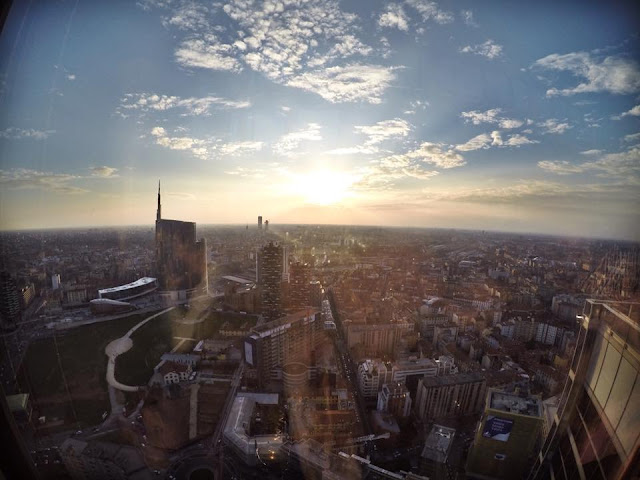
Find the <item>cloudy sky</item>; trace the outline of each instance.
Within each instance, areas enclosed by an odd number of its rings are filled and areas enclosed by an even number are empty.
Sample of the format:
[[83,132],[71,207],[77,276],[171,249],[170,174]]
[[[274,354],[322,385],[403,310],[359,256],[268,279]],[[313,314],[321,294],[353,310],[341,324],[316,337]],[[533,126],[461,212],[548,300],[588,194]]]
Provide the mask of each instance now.
[[640,119],[639,12],[633,3],[540,2],[442,1],[234,0],[197,3],[186,0],[15,2],[0,39],[0,229],[153,223],[157,182],[163,180],[163,216],[206,223],[254,223],[258,213],[273,223],[325,223],[468,228],[640,239]]

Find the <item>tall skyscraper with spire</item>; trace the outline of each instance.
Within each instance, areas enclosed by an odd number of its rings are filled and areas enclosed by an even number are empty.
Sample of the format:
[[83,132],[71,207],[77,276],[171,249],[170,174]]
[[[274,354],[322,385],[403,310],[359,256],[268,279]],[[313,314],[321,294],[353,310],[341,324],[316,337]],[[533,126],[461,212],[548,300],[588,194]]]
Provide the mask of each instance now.
[[156,270],[161,290],[177,292],[177,298],[185,298],[198,294],[207,292],[208,286],[206,243],[205,239],[196,240],[196,222],[163,219],[161,212],[161,193],[159,181],[158,188],[155,238]]

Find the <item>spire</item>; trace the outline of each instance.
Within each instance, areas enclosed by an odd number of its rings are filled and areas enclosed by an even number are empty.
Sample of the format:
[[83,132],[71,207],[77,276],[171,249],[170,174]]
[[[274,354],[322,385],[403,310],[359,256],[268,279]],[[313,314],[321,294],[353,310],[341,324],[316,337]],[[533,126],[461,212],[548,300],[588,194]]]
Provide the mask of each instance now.
[[160,181],[159,179],[158,188],[157,207],[157,215],[156,219],[158,222],[161,218],[161,200],[160,185]]

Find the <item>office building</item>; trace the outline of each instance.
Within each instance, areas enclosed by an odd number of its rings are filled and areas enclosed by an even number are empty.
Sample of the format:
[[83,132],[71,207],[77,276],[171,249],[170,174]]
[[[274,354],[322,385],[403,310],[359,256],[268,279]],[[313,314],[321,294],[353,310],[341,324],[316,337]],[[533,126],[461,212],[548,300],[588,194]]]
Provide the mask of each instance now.
[[542,422],[542,402],[540,397],[529,395],[528,391],[511,393],[490,389],[487,398],[486,406],[480,422],[480,427],[476,433],[473,446],[468,455],[466,470],[468,477],[482,479],[518,479],[523,478],[535,452],[535,448],[539,443]]
[[269,220],[265,220],[264,225],[264,230],[267,231],[269,230]]
[[271,242],[258,251],[258,280],[261,289],[262,309],[262,314],[267,321],[271,321],[280,317],[282,313],[282,271],[283,251],[280,245]]
[[261,230],[262,230],[262,216],[258,216],[258,229]]
[[438,424],[434,424],[431,429],[425,440],[425,444],[422,451],[420,461],[420,474],[425,476],[432,480],[448,479],[451,478],[447,466],[448,459],[451,449],[456,431],[455,429],[449,428]]
[[59,289],[61,285],[61,279],[60,274],[53,274],[51,278],[52,282],[52,289],[55,290]]
[[378,394],[377,409],[379,411],[389,413],[398,418],[403,418],[408,417],[411,411],[411,397],[407,388],[403,382],[393,382],[388,384],[384,384]]
[[583,313],[578,319],[580,324],[575,351],[553,421],[529,473],[529,480],[563,479],[609,479],[638,478],[640,471],[640,304],[590,299],[586,301]]
[[444,376],[426,377],[419,380],[416,394],[415,411],[417,416],[424,422],[439,418],[462,416],[481,412],[484,404],[486,392],[486,381],[483,374],[476,372]]
[[246,363],[257,369],[260,381],[264,383],[279,378],[282,367],[296,361],[306,362],[314,349],[324,341],[323,323],[320,312],[316,310],[304,310],[255,327],[251,331],[250,335],[244,340],[244,358]]
[[208,282],[206,248],[206,241],[202,239],[196,242],[196,224],[192,222],[187,222],[175,220],[161,219],[161,207],[160,184],[158,194],[155,238],[156,258],[156,267],[160,290],[176,292],[176,298],[183,299],[201,293],[206,293],[208,289]]
[[[358,367],[358,380],[361,392],[364,397],[372,398],[376,397],[383,384],[387,383],[396,382],[406,383],[408,379],[414,378],[414,382],[417,382],[416,378],[430,377],[437,376],[439,373],[441,362],[426,358],[418,359],[414,357],[410,357],[409,359],[392,362],[384,362],[381,360],[374,360],[368,359],[360,363]],[[444,357],[449,362],[453,362],[452,357]],[[451,372],[450,367],[447,372]],[[441,363],[444,367],[445,362]]]

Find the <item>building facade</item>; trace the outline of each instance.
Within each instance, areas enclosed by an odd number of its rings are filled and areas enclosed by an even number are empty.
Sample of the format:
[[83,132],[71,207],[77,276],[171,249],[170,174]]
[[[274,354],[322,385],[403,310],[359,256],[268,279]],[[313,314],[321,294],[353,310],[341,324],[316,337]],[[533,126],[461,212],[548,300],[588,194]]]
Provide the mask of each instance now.
[[480,427],[476,433],[473,446],[467,458],[466,472],[468,477],[482,479],[521,479],[526,472],[539,441],[543,421],[542,414],[542,402],[539,396],[530,396],[527,391],[514,393],[491,389],[487,396],[486,406],[480,422]]
[[156,268],[160,290],[180,292],[178,298],[186,298],[199,293],[204,293],[208,291],[208,281],[206,247],[206,239],[196,240],[196,224],[192,222],[187,222],[175,220],[161,219],[161,207],[160,186],[159,184],[155,236],[155,248]]
[[320,312],[316,310],[306,311],[307,310],[288,315],[253,328],[251,334],[244,340],[244,358],[246,363],[257,369],[260,381],[263,383],[278,377],[283,366],[289,363],[298,361],[305,362],[313,350],[319,346],[324,340],[324,330]]
[[586,300],[582,316],[578,317],[580,325],[575,351],[559,402],[558,408],[529,474],[529,480],[563,479],[606,479],[637,478],[640,472],[640,304],[597,300]]
[[423,421],[429,421],[433,419],[468,415],[481,412],[484,405],[486,393],[486,381],[483,374],[474,372],[446,376],[426,377],[419,380],[418,384],[414,409],[417,416]]
[[280,245],[271,242],[258,251],[258,280],[261,289],[262,309],[262,313],[267,321],[273,321],[280,317],[282,313],[282,294],[283,250]]

